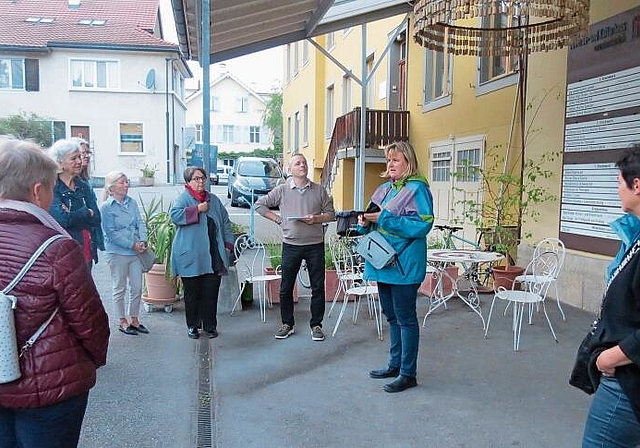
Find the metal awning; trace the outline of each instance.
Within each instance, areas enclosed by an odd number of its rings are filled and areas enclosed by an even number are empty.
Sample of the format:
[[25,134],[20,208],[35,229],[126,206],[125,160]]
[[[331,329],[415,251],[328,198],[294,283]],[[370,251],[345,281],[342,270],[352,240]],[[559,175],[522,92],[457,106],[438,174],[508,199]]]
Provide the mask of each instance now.
[[[210,4],[210,62],[214,63],[277,46],[357,25],[413,11],[413,1],[401,0],[208,0]],[[171,0],[174,12],[180,48],[187,59],[201,60],[201,10],[202,0]]]

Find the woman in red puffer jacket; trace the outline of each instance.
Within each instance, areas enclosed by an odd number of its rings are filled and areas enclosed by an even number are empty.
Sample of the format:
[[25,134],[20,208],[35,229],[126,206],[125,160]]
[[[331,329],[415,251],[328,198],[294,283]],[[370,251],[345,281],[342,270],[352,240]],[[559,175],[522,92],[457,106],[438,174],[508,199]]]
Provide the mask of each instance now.
[[89,390],[95,385],[97,368],[105,364],[109,334],[108,319],[88,268],[83,259],[82,249],[47,212],[53,196],[57,165],[34,145],[16,140],[0,139],[0,227],[0,290],[6,287],[45,240],[57,234],[66,235],[51,244],[21,280],[9,293],[17,298],[17,307],[14,313],[18,348],[22,346],[51,315],[57,307],[57,312],[32,347],[28,349],[20,359],[21,377],[11,382],[0,385],[0,447],[13,446],[47,448],[77,446]]

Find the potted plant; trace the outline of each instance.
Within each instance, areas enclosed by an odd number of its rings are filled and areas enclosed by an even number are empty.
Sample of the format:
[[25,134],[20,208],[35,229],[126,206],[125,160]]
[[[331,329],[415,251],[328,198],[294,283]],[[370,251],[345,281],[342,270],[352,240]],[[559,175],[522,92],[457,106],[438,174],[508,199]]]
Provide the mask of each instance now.
[[[274,240],[265,243],[265,249],[269,258],[270,266],[265,267],[265,274],[268,275],[274,274],[277,272],[281,272],[282,258],[282,243],[278,241]],[[273,280],[268,282],[267,287],[267,292],[272,303],[279,303],[279,299],[281,280]],[[298,302],[298,297],[297,284],[295,284],[293,294],[294,302]]]
[[154,186],[154,181],[155,173],[159,170],[155,166],[151,167],[150,165],[145,163],[142,168],[140,168],[142,175],[139,182],[141,186]]
[[464,164],[461,172],[451,174],[457,176],[473,174],[481,181],[482,200],[468,199],[456,201],[463,211],[463,219],[482,231],[485,249],[504,254],[504,266],[493,266],[494,290],[501,285],[510,290],[513,286],[513,280],[524,271],[523,267],[513,265],[518,243],[531,237],[531,232],[522,233],[522,224],[527,219],[538,220],[540,213],[537,206],[558,199],[539,181],[553,177],[553,171],[546,167],[559,156],[559,152],[546,152],[538,160],[527,159],[520,165],[509,168],[504,164],[503,155],[488,151],[485,166],[474,166],[468,163]]
[[246,225],[239,224],[235,222],[231,221],[231,223],[232,233],[234,237],[234,242],[241,235],[247,232],[248,228]]
[[[424,279],[420,285],[418,291],[419,293],[428,297],[435,297],[437,293],[447,297],[452,292],[453,284],[457,279],[459,274],[457,266],[453,265],[443,266],[443,268],[448,274],[440,276],[437,270],[433,272],[427,271]],[[427,249],[441,249],[445,248],[444,241],[440,238],[427,236]],[[438,290],[440,286],[439,283],[440,283],[442,287],[441,291]],[[443,279],[439,282],[440,277]]]
[[325,301],[329,302],[333,301],[339,286],[339,282],[337,274],[337,270],[335,268],[331,251],[331,248],[329,244],[325,244],[325,250],[324,254],[325,262]]
[[142,297],[145,303],[165,305],[175,302],[177,293],[180,285],[179,278],[171,276],[171,269],[170,262],[172,245],[176,232],[176,225],[171,221],[168,211],[162,210],[162,198],[153,198],[147,206],[140,196],[140,202],[143,209],[143,217],[147,230],[147,243],[157,256],[157,262],[149,272],[145,274],[145,282],[147,293]]

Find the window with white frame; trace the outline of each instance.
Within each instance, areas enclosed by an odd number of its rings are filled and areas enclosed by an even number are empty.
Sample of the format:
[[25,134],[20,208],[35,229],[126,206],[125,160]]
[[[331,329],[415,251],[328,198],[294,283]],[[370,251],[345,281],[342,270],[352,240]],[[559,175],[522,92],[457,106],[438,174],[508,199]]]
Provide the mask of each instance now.
[[119,78],[119,62],[110,60],[95,60],[71,59],[70,64],[71,86],[75,88],[98,89],[116,89],[120,87]]
[[309,139],[309,108],[308,104],[305,104],[303,108],[303,135],[302,139],[303,141],[303,145],[308,145]]
[[479,182],[479,171],[481,159],[481,152],[480,148],[470,148],[468,149],[461,149],[456,151],[456,165],[457,179],[461,182]]
[[144,152],[143,141],[143,123],[119,123],[120,145],[120,153],[127,154],[140,154]]
[[[495,78],[514,73],[517,69],[518,60],[516,56],[484,56],[480,58],[480,83],[485,83],[490,81]],[[500,13],[489,16],[482,17],[482,24],[481,28],[499,28],[504,29],[510,27],[514,27],[519,25],[518,19],[503,13]],[[495,48],[499,48],[506,46],[506,42],[493,42],[491,46]],[[493,0],[495,11],[500,11],[500,0]]]
[[216,96],[212,96],[211,99],[211,110],[214,112],[219,112],[221,109],[221,104],[220,97]]
[[450,95],[450,80],[452,59],[448,53],[427,49],[425,52],[425,73],[424,94],[423,103],[427,105]]
[[305,41],[302,41],[302,64],[305,65],[309,62],[309,44],[307,40],[303,40]]
[[228,143],[232,143],[235,141],[234,138],[234,126],[232,125],[223,125],[223,142]]
[[351,110],[352,89],[351,86],[351,78],[348,76],[343,76],[342,87],[342,113],[345,114]]
[[431,157],[431,182],[449,182],[451,177],[451,150],[441,149],[433,150]]
[[240,113],[247,113],[249,108],[249,98],[245,96],[240,97],[236,98],[236,111]]
[[202,143],[203,139],[203,126],[200,124],[196,124],[195,127],[195,141],[198,143]]
[[327,49],[332,49],[335,45],[335,33],[333,32],[331,32],[327,34]]
[[260,143],[261,126],[250,126],[249,129],[249,139],[250,143]]
[[286,82],[289,82],[291,79],[291,44],[287,44],[285,50],[286,70]]
[[326,93],[325,108],[326,112],[325,129],[325,138],[331,138],[333,130],[334,124],[334,85],[332,84],[326,88]]
[[25,87],[25,78],[24,59],[20,58],[0,58],[0,89],[8,89],[23,90]]
[[299,69],[299,42],[296,42],[292,44],[294,46],[293,63],[293,74],[295,77],[298,73]]
[[287,134],[286,139],[287,137],[286,143],[286,147],[289,153],[290,151],[291,153],[291,139],[292,131],[291,126],[292,128],[292,121],[291,117],[287,117]]
[[294,115],[294,153],[298,153],[300,149],[300,114],[297,110]]

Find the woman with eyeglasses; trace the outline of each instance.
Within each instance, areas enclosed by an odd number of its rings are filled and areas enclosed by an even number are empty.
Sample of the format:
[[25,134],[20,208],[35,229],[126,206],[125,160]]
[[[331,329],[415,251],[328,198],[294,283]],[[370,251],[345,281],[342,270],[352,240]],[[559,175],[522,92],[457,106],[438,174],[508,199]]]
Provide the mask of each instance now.
[[97,247],[94,235],[98,232],[101,236],[101,218],[95,195],[90,185],[79,176],[82,168],[82,157],[80,153],[80,146],[78,142],[73,140],[57,140],[47,154],[59,164],[58,178],[54,187],[54,196],[49,212],[82,247],[85,261],[90,269],[94,261],[98,262]]
[[185,189],[174,202],[169,212],[172,220],[178,228],[172,245],[171,264],[172,274],[181,277],[184,288],[185,312],[189,338],[199,339],[199,327],[207,333],[209,338],[217,338],[217,304],[222,275],[227,274],[229,266],[229,255],[233,248],[233,238],[229,216],[224,206],[218,197],[206,191],[207,172],[202,168],[190,166],[184,171]]

